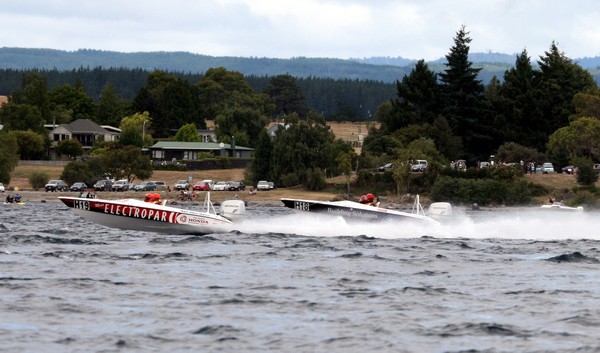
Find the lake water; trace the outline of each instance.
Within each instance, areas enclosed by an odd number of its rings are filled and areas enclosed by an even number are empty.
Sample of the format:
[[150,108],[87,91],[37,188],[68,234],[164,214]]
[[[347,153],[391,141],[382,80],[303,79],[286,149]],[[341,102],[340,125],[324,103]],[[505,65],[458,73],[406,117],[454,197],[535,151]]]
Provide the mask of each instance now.
[[600,217],[595,213],[546,215],[522,210],[487,212],[465,216],[458,215],[453,221],[435,228],[386,224],[347,225],[339,219],[323,219],[294,214],[281,207],[248,207],[249,218],[240,232],[202,236],[171,236],[106,228],[85,221],[58,202],[30,202],[23,206],[0,206],[0,352],[475,352],[600,352]]

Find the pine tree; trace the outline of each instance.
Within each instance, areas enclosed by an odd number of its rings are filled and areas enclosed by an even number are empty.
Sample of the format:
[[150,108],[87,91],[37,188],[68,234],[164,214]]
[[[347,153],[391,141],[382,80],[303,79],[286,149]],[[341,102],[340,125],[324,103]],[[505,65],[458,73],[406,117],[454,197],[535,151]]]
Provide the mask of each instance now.
[[450,48],[450,53],[446,55],[446,69],[440,74],[444,107],[443,114],[447,120],[454,134],[462,138],[466,152],[471,159],[478,157],[479,150],[485,146],[485,139],[480,135],[482,126],[490,124],[482,121],[481,103],[484,89],[482,83],[477,78],[480,68],[473,68],[468,56],[470,48],[468,44],[472,41],[463,25],[454,38],[454,46]]
[[424,60],[419,60],[410,74],[404,77],[401,82],[396,80],[397,98],[391,102],[393,110],[389,120],[384,122],[383,130],[391,132],[411,124],[415,124],[432,123],[439,113],[439,87],[437,81],[437,76],[434,72],[430,70]]
[[560,52],[555,42],[551,43],[550,50],[543,55],[538,62],[540,66],[538,91],[536,92],[540,98],[539,105],[544,121],[540,128],[546,138],[541,141],[537,141],[538,146],[545,145],[548,136],[555,131],[569,123],[568,117],[576,112],[573,102],[573,98],[576,93],[592,88],[596,87],[595,82],[589,72],[582,69],[579,65],[575,64],[562,52]]
[[254,160],[251,166],[251,176],[253,183],[255,183],[260,180],[271,180],[271,164],[273,144],[266,128],[263,128],[259,135],[257,144],[254,153]]
[[516,58],[514,67],[506,71],[503,78],[503,83],[498,94],[503,98],[502,106],[498,107],[498,114],[502,114],[505,118],[505,122],[502,135],[505,142],[514,142],[518,144],[535,148],[540,148],[539,142],[545,139],[543,114],[539,108],[538,100],[536,98],[536,89],[539,73],[533,69],[527,50],[524,49]]

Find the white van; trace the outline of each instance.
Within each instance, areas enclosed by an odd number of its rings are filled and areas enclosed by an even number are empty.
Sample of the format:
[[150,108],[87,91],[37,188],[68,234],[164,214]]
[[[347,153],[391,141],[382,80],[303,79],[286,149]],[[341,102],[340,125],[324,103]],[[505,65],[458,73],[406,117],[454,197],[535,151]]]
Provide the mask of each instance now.
[[428,164],[427,160],[416,160],[415,159],[414,164],[411,165],[411,172],[424,172],[426,169]]

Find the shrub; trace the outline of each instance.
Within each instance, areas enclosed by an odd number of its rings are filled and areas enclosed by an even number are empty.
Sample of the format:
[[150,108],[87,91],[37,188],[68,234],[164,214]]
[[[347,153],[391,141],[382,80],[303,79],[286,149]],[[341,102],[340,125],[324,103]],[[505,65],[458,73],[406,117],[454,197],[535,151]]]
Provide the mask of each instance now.
[[367,169],[361,169],[359,170],[358,170],[356,183],[359,185],[369,184],[373,182],[375,176],[371,170]]
[[308,189],[312,191],[316,191],[323,190],[326,185],[326,180],[325,175],[320,168],[312,168],[307,170],[307,180],[306,185]]
[[578,183],[582,185],[593,185],[598,179],[598,175],[596,171],[595,171],[591,162],[583,163],[578,165],[578,171],[576,177]]
[[490,169],[490,174],[493,179],[500,180],[512,180],[518,177],[523,176],[524,172],[522,166],[518,164],[513,166],[499,165],[495,167]]
[[460,204],[466,204],[477,203],[481,205],[497,204],[516,205],[530,203],[533,196],[542,196],[548,192],[544,187],[521,180],[509,181],[504,180],[482,179],[465,179],[447,177],[440,177],[433,185],[430,195],[433,200],[438,201],[445,201]]
[[177,171],[187,171],[188,169],[186,164],[182,163],[173,164],[169,163],[170,164],[158,164],[153,166],[153,170],[158,170]]
[[215,158],[215,155],[213,153],[207,152],[199,152],[196,159],[199,160],[210,159]]
[[567,203],[573,206],[583,206],[587,208],[598,208],[599,202],[595,194],[592,192],[585,190],[576,193],[574,198]]
[[282,186],[287,187],[289,187],[297,185],[300,183],[299,179],[296,173],[288,173],[282,177],[281,182]]
[[29,183],[34,190],[40,189],[45,187],[45,186],[49,180],[49,177],[47,173],[43,172],[33,172],[29,178]]
[[227,169],[231,168],[232,164],[231,158],[227,157],[217,157],[216,160],[216,165],[221,169]]
[[72,184],[76,182],[85,182],[88,186],[92,186],[98,178],[91,170],[91,169],[87,163],[78,161],[72,161],[65,166],[61,175],[61,179],[68,184]]

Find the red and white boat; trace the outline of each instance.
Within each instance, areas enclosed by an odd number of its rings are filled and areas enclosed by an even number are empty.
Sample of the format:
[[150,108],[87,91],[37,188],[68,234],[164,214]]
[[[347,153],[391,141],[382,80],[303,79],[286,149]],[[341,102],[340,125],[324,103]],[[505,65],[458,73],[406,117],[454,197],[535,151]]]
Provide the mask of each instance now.
[[241,200],[227,200],[222,203],[218,214],[210,200],[210,193],[207,193],[202,210],[198,211],[183,209],[165,205],[164,202],[159,204],[133,199],[123,199],[117,200],[95,199],[72,197],[58,197],[62,202],[76,213],[85,219],[108,227],[144,231],[149,231],[170,234],[205,234],[229,232],[236,229],[236,225],[232,220],[238,220],[245,212],[245,203]]

